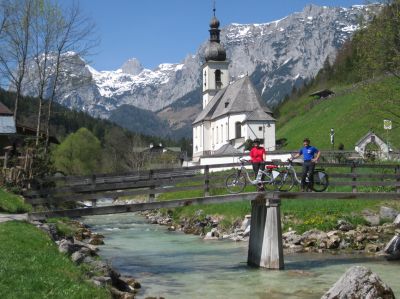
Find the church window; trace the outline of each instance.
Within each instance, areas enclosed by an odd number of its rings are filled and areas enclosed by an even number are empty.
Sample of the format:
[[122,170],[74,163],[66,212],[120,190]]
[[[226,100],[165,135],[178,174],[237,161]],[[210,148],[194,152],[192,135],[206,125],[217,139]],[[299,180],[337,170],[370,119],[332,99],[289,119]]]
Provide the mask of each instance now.
[[262,131],[263,127],[261,126],[259,126],[258,129],[260,131]]
[[217,125],[216,130],[216,144],[218,144],[218,143],[219,137],[218,139],[219,129]]
[[216,88],[219,89],[222,87],[221,72],[221,70],[216,70],[215,73],[215,80]]
[[236,122],[235,125],[235,138],[239,138],[243,137],[241,135],[241,124],[240,122]]
[[221,125],[221,132],[220,139],[220,143],[222,143],[224,139],[223,138],[223,125]]
[[229,140],[229,130],[228,123],[226,123],[226,140]]
[[225,103],[225,108],[227,108],[229,104],[229,102],[225,102],[224,105]]

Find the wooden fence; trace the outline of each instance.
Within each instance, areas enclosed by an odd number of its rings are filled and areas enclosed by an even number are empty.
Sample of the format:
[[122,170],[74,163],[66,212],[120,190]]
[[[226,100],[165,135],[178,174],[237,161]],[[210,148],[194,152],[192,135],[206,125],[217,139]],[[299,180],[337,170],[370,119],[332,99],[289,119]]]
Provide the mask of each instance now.
[[[46,204],[53,206],[59,206],[66,202],[91,201],[95,205],[96,200],[107,198],[116,199],[129,197],[134,198],[146,196],[148,202],[153,202],[158,195],[174,192],[190,191],[193,196],[198,197],[226,194],[224,183],[226,176],[233,170],[215,171],[224,168],[237,168],[240,164],[231,163],[218,165],[181,168],[161,169],[120,174],[95,174],[91,176],[78,176],[56,177],[47,178],[36,183],[36,189],[26,191],[24,195],[28,202],[35,206]],[[317,167],[324,167],[329,176],[329,186],[327,192],[381,192],[400,193],[400,164],[379,165],[375,164],[343,164],[321,163]],[[286,163],[280,163],[281,167]]]

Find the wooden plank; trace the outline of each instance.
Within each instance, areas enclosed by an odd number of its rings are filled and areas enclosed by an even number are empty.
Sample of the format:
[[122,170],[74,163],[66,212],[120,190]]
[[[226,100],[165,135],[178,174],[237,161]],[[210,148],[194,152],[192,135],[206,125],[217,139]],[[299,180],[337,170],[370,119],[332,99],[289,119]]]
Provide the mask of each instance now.
[[329,178],[349,178],[349,179],[354,177],[359,178],[367,178],[386,179],[400,179],[400,173],[398,174],[364,174],[356,173],[352,174],[350,173],[346,174],[340,173],[332,173],[328,172]]
[[353,188],[359,186],[373,186],[371,187],[386,186],[396,187],[400,186],[399,182],[395,181],[354,181],[350,182],[340,181],[333,181],[328,184],[331,186],[352,186]]
[[387,200],[400,200],[400,194],[393,192],[359,192],[355,193],[351,192],[279,192],[279,197],[283,199],[322,199],[320,200],[329,199],[366,199]]
[[249,193],[241,193],[241,194],[206,197],[200,197],[181,200],[177,200],[158,202],[151,202],[122,205],[106,206],[93,208],[89,208],[66,210],[61,210],[42,212],[29,213],[28,217],[32,220],[42,220],[51,217],[78,217],[92,215],[99,215],[121,213],[134,212],[141,211],[164,208],[173,208],[194,205],[218,203],[222,203],[238,201],[246,201],[254,199],[258,196],[265,196],[265,194]]
[[400,200],[400,194],[394,193],[385,193],[361,192],[357,193],[347,192],[328,192],[324,193],[310,192],[268,192],[264,193],[245,193],[193,198],[186,199],[157,202],[107,206],[101,207],[79,209],[65,210],[58,210],[54,211],[29,213],[29,218],[33,220],[41,220],[50,217],[76,217],[92,215],[98,215],[133,212],[164,208],[173,208],[192,205],[223,203],[258,199],[266,197],[270,198],[274,198],[278,197],[282,199],[318,199],[322,200],[327,199],[340,199],[344,200],[349,199],[366,199],[385,200],[389,199],[394,200]]
[[43,197],[35,198],[27,198],[26,201],[31,204],[37,205],[46,203],[59,204],[66,202],[77,201],[96,200],[106,198],[116,199],[120,197],[126,196],[130,196],[145,195],[166,193],[177,192],[181,191],[202,190],[204,186],[182,186],[180,187],[163,188],[147,189],[142,189],[131,191],[115,191],[99,193],[73,194],[69,196],[56,197],[42,198]]

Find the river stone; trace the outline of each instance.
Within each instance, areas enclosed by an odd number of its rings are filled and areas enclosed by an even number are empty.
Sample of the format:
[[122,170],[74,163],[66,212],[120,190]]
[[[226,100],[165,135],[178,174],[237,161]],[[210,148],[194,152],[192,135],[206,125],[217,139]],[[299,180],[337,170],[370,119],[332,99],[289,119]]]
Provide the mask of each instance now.
[[332,286],[330,290],[323,295],[320,299],[375,299],[379,298],[384,299],[395,299],[394,293],[390,287],[379,278],[379,276],[367,268],[362,266],[354,266],[347,270],[345,274]]
[[337,235],[332,235],[332,237],[331,235],[327,241],[326,245],[328,249],[337,249],[339,247],[341,240],[341,238]]
[[243,220],[240,228],[242,231],[246,231],[246,230],[250,225],[251,221],[251,217],[250,215],[246,215],[244,220]]
[[388,219],[393,220],[399,215],[399,213],[398,211],[394,209],[389,207],[381,206],[380,209],[380,217],[384,219]]
[[388,254],[387,258],[391,260],[399,260],[400,258],[400,237],[398,234],[391,239],[385,247],[384,250],[385,253]]
[[380,224],[380,217],[379,215],[374,213],[369,210],[364,210],[362,213],[363,218],[371,225],[374,226],[376,226]]
[[74,263],[79,264],[84,260],[87,255],[86,255],[83,253],[79,251],[74,252],[71,256],[71,259]]
[[393,223],[394,223],[396,227],[400,227],[400,214],[398,214]]
[[109,289],[112,295],[112,298],[117,299],[134,299],[135,297],[136,296],[132,293],[124,292],[117,289],[118,288],[111,287]]
[[80,250],[82,247],[81,245],[77,244],[74,243],[69,240],[65,239],[62,239],[62,240],[58,242],[58,248],[59,252],[68,254],[69,255],[70,255],[75,252]]

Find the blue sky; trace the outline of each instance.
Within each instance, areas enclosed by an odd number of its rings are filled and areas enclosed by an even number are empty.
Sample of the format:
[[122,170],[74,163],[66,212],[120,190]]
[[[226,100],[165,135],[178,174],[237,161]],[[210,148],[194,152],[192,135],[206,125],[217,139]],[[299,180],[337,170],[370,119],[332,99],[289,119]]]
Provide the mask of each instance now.
[[[195,53],[201,43],[209,38],[208,26],[212,13],[213,0],[78,0],[83,13],[90,18],[96,25],[96,31],[100,39],[100,44],[88,59],[93,67],[99,70],[114,70],[118,68],[127,60],[134,57],[140,60],[144,67],[152,69],[161,63],[179,63],[186,55]],[[364,0],[245,0],[216,0],[216,14],[221,23],[221,27],[231,23],[264,23],[282,18],[294,12],[303,10],[304,6],[311,3],[319,5],[348,7],[355,4],[364,4]],[[58,0],[62,3],[71,2],[74,0]]]

